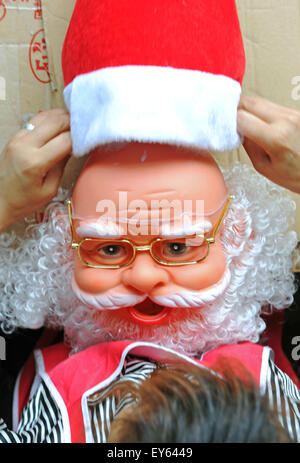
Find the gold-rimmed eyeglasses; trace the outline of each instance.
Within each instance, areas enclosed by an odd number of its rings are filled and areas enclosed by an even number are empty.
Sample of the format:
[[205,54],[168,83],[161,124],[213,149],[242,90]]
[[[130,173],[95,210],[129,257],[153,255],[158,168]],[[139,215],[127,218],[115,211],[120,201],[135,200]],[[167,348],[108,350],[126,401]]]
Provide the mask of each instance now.
[[77,251],[79,259],[85,266],[93,268],[112,269],[118,269],[130,265],[134,260],[138,252],[149,252],[151,256],[155,261],[164,266],[180,266],[202,263],[209,256],[210,246],[214,244],[216,240],[216,236],[227,213],[233,197],[234,196],[230,195],[214,228],[210,237],[200,234],[196,234],[177,238],[156,238],[150,244],[144,245],[138,245],[127,239],[118,239],[86,238],[76,241],[72,215],[72,208],[71,201],[67,199],[68,212],[72,239],[71,248]]

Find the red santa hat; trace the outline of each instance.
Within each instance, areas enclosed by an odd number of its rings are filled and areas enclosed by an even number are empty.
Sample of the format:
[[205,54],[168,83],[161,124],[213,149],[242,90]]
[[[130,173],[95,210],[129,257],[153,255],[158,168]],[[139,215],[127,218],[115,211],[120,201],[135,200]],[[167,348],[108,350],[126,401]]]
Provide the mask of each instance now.
[[71,130],[74,156],[85,155],[98,145],[114,142],[125,141],[157,142],[196,147],[200,149],[222,151],[237,148],[241,142],[237,129],[237,110],[245,68],[245,55],[238,17],[234,0],[77,0],[75,8],[64,43],[62,61],[65,84],[64,97],[71,116]]

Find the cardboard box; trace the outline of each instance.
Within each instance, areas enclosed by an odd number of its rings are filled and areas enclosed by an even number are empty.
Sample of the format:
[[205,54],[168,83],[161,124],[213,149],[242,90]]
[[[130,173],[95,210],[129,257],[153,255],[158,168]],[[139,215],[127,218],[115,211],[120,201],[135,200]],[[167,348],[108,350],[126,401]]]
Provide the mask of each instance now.
[[[39,109],[48,109],[56,107],[64,107],[62,92],[64,87],[61,66],[61,52],[65,34],[75,5],[76,0],[1,0],[0,5],[0,76],[4,77],[6,84],[6,100],[2,101],[0,89],[0,150],[4,147],[9,138],[20,126],[28,114],[36,113]],[[300,110],[300,0],[237,0],[247,59],[247,66],[243,90],[244,94],[263,97],[282,105]],[[62,186],[70,186],[76,178],[85,159],[72,159],[68,164]],[[222,157],[230,165],[233,161],[250,162],[242,147],[229,153],[216,155],[217,158]],[[297,204],[296,229],[300,235],[300,195],[292,195]]]
[[[243,37],[246,55],[246,72],[243,87],[243,94],[262,97],[281,105],[300,110],[300,4],[299,0],[237,0],[237,5]],[[243,162],[250,163],[249,159],[242,146],[241,148],[228,154],[228,165],[237,160]],[[300,238],[300,195],[290,193],[297,205],[295,228]],[[220,154],[218,158],[224,155]]]
[[[29,119],[40,110],[50,109],[52,105],[52,89],[48,66],[47,48],[44,33],[42,15],[42,6],[40,0],[0,0],[0,151],[1,153],[10,138],[15,133],[22,127],[25,121]],[[25,223],[22,221],[12,227],[19,233],[23,232]]]
[[[42,0],[43,20],[48,53],[49,70],[53,84],[52,101],[52,107],[65,107],[63,96],[64,84],[61,62],[61,54],[64,40],[68,27],[69,22],[77,0]],[[72,158],[68,163],[62,182],[63,187],[68,188],[74,183],[86,159],[86,156],[79,159]]]
[[2,85],[2,97],[0,101],[0,150],[2,150],[11,136],[23,125],[23,121],[40,110],[51,108],[51,83],[48,68],[47,50],[43,27],[41,4],[39,0],[1,0],[0,5],[0,73]]

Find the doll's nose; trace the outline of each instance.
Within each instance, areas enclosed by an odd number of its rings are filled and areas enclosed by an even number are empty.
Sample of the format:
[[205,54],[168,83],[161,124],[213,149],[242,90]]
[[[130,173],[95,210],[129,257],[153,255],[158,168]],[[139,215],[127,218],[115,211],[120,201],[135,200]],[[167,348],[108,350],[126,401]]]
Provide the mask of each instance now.
[[122,280],[124,285],[135,289],[144,294],[149,294],[156,287],[168,284],[169,280],[169,275],[167,269],[153,261],[150,255],[142,254],[137,255],[133,263],[128,268],[124,269],[122,276]]

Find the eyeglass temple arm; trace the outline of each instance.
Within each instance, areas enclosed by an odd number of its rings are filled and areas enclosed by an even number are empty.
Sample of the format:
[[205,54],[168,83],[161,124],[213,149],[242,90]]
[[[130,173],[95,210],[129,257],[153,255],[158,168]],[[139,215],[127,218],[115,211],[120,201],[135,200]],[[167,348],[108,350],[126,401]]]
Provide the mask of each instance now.
[[212,237],[208,238],[207,241],[211,244],[215,243],[215,239],[218,232],[222,223],[222,222],[226,215],[230,206],[231,202],[233,198],[233,195],[229,195],[228,200],[227,200],[224,208],[217,224],[213,233]]
[[75,239],[74,236],[74,230],[72,216],[72,205],[70,200],[68,199],[66,202],[68,209],[68,215],[71,232],[71,245],[72,249],[78,248],[78,244]]
[[[222,222],[227,213],[234,195],[230,195],[226,203],[220,218],[213,233],[213,236],[207,239],[210,245],[211,244],[215,243],[215,238],[218,232]],[[74,238],[74,230],[72,218],[72,208],[71,201],[68,199],[66,202],[68,209],[68,213],[69,221],[71,232],[71,237],[72,241],[71,246],[73,249],[78,247],[78,244]],[[145,246],[140,246],[136,247],[136,251],[145,251],[151,248],[147,245]]]

